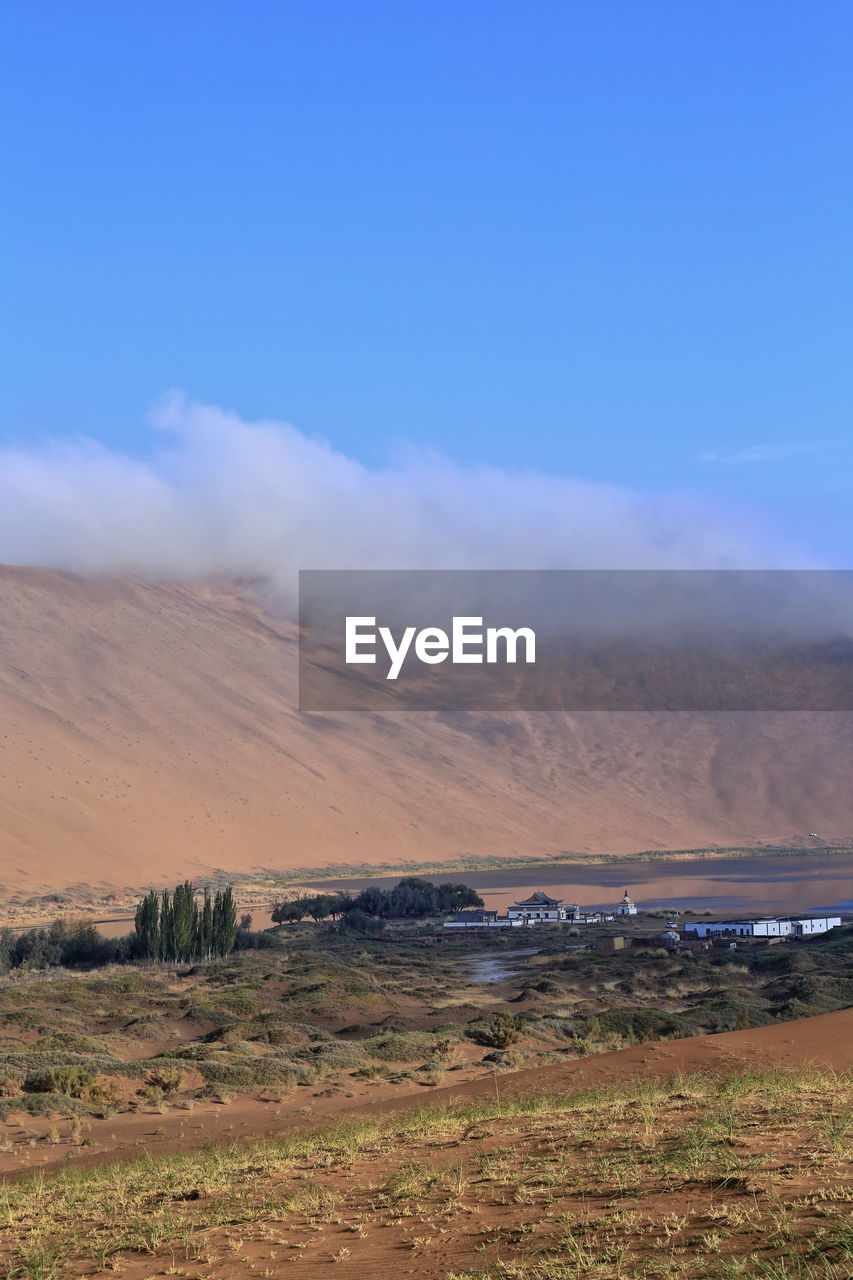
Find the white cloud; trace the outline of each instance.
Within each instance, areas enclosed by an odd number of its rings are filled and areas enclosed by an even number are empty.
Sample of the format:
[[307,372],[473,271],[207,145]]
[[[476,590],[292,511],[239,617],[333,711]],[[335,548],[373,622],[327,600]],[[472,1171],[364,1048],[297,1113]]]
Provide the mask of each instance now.
[[231,574],[267,575],[289,594],[297,568],[441,568],[768,567],[803,563],[792,551],[781,551],[748,526],[690,496],[642,494],[622,487],[538,472],[462,465],[436,454],[412,449],[402,461],[374,470],[286,424],[274,421],[246,422],[234,414],[172,393],[153,411],[152,424],[160,430],[152,457],[142,462],[81,437],[31,449],[0,451],[0,560],[90,571],[125,570],[158,575]]

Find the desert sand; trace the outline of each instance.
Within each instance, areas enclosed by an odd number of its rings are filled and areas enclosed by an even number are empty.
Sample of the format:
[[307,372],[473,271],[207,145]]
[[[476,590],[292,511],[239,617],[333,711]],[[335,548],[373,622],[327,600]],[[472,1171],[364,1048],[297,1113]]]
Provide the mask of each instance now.
[[6,568],[0,572],[0,888],[3,897],[80,889],[119,893],[221,870],[249,874],[296,868],[425,864],[474,857],[534,857],[749,845],[798,843],[816,829],[826,841],[844,843],[853,831],[853,716],[841,714],[555,713],[441,716],[429,713],[308,715],[297,712],[296,631],[251,583],[154,583],[128,577],[88,578],[42,569]]
[[[848,1072],[853,1066],[853,1008],[755,1029],[647,1043],[551,1066],[535,1066],[499,1074],[475,1068],[476,1077],[457,1084],[426,1089],[351,1080],[349,1093],[332,1096],[320,1086],[309,1095],[279,1103],[248,1095],[223,1106],[211,1100],[190,1113],[171,1110],[159,1115],[151,1111],[87,1120],[88,1149],[64,1140],[47,1147],[40,1142],[26,1149],[22,1164],[19,1147],[13,1144],[0,1155],[0,1173],[7,1177],[37,1169],[47,1172],[64,1167],[70,1158],[79,1169],[133,1158],[143,1150],[162,1155],[197,1149],[211,1142],[261,1137],[273,1138],[291,1133],[320,1129],[347,1119],[355,1120],[406,1112],[427,1105],[433,1107],[557,1095],[578,1090],[603,1088],[638,1077],[656,1080],[698,1074],[728,1077],[739,1071],[758,1073],[816,1067]],[[27,1134],[44,1135],[54,1122],[40,1117],[21,1120]],[[14,1139],[18,1127],[14,1117],[5,1127]]]

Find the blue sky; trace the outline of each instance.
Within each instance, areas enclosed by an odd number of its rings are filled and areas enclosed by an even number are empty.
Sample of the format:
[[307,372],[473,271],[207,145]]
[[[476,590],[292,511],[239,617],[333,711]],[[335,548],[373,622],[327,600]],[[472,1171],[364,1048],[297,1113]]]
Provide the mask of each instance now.
[[136,455],[150,450],[146,406],[170,387],[252,417],[282,417],[373,467],[411,440],[462,461],[534,468],[649,490],[696,492],[782,523],[834,561],[852,561],[853,451],[850,432],[853,244],[853,92],[850,80],[853,10],[845,3],[624,3],[344,0],[27,3],[7,0],[0,21],[3,156],[0,219],[4,289],[0,440],[14,443],[81,431]]

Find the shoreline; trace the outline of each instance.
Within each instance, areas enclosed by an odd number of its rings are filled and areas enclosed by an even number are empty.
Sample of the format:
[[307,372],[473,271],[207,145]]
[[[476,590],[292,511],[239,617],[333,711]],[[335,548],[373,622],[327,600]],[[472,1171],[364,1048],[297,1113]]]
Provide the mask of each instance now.
[[[586,871],[594,867],[620,867],[639,863],[666,864],[712,863],[728,860],[841,857],[853,855],[853,843],[819,846],[708,846],[696,849],[648,850],[633,854],[561,854],[546,858],[476,858],[440,863],[403,863],[397,866],[335,864],[325,868],[301,868],[290,871],[265,871],[252,876],[224,873],[197,877],[192,881],[197,890],[230,885],[240,899],[241,910],[264,909],[283,895],[293,896],[298,891],[316,891],[333,883],[361,880],[395,882],[406,876],[443,876],[473,874],[490,874],[522,870],[559,872]],[[0,926],[19,930],[42,927],[63,916],[81,917],[93,924],[117,924],[133,918],[137,897],[163,886],[150,884],[138,887],[133,897],[125,892],[117,903],[115,891],[84,898],[79,885],[34,895],[26,902],[0,901]]]

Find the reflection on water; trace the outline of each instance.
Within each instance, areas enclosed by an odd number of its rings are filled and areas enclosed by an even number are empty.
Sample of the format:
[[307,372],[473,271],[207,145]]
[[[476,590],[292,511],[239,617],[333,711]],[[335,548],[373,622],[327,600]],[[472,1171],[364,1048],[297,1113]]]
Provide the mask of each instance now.
[[[853,912],[853,855],[786,856],[622,862],[605,866],[556,863],[541,867],[431,874],[427,877],[435,883],[462,881],[479,891],[488,909],[504,912],[509,905],[540,888],[551,896],[592,908],[614,907],[627,887],[641,908],[786,915],[798,912]],[[403,868],[394,876],[317,881],[289,887],[310,893],[322,890],[356,893],[370,884],[387,889],[408,872]],[[237,910],[251,912],[255,930],[271,927],[270,908],[241,903]],[[97,925],[107,937],[127,933],[133,925],[125,919]]]
[[[640,907],[785,914],[801,911],[853,911],[853,855],[800,855],[789,856],[640,861],[606,865],[552,864],[543,867],[461,872],[430,875],[432,882],[462,881],[477,889],[490,909],[504,911],[509,904],[539,888],[556,897],[588,907],[613,907],[628,887]],[[317,881],[310,888],[357,892],[368,884],[386,887],[399,877]]]

